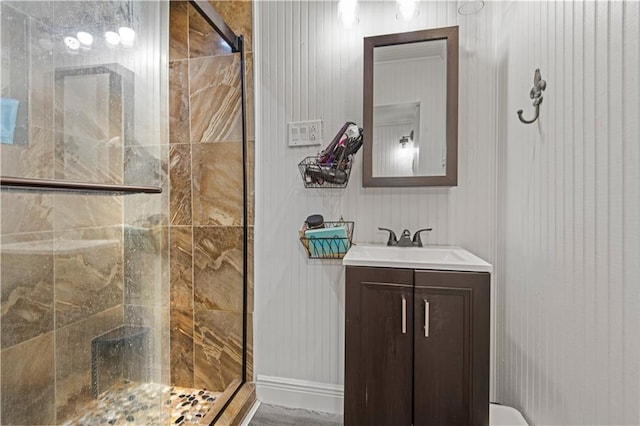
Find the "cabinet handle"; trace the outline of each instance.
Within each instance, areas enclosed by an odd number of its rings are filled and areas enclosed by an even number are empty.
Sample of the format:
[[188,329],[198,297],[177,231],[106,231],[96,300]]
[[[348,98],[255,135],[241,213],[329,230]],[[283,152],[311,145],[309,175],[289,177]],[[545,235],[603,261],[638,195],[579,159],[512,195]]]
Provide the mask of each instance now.
[[402,330],[402,334],[406,334],[406,313],[407,315],[406,306],[406,299],[403,295],[402,298],[402,324],[401,328]]
[[425,299],[424,298],[425,310],[425,324],[424,322],[425,337],[429,337],[429,323],[430,311],[429,302]]

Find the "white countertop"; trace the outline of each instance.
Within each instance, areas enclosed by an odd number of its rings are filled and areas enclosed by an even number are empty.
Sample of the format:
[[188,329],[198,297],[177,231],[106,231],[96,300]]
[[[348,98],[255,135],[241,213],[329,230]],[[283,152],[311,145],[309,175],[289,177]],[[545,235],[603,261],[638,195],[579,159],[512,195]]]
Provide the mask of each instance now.
[[450,246],[398,247],[391,247],[381,244],[354,243],[343,259],[343,266],[361,266],[418,269],[444,270],[478,272],[492,272],[492,265],[468,251],[460,247]]

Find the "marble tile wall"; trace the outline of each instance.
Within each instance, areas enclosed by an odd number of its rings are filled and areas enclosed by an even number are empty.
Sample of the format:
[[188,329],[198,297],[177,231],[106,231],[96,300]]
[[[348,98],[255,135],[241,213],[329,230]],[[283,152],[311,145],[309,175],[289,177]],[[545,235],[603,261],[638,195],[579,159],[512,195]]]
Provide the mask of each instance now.
[[[221,392],[241,376],[242,352],[243,219],[243,201],[240,57],[222,40],[191,5],[182,1],[172,1],[170,8],[170,163],[171,331],[171,379],[173,385],[203,387]],[[248,97],[247,102],[249,138],[253,138],[253,127],[252,1],[210,1],[213,6],[235,32],[245,36],[247,85]],[[249,236],[248,254],[249,258],[249,313],[253,308],[253,139],[248,144]],[[252,380],[252,336],[249,329],[248,380]]]

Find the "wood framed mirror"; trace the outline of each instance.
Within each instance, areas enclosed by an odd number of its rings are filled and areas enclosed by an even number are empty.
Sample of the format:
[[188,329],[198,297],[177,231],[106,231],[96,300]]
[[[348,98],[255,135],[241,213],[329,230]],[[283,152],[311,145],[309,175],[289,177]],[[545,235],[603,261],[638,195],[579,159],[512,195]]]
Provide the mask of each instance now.
[[364,38],[364,104],[363,187],[457,186],[458,96],[458,26],[368,37]]

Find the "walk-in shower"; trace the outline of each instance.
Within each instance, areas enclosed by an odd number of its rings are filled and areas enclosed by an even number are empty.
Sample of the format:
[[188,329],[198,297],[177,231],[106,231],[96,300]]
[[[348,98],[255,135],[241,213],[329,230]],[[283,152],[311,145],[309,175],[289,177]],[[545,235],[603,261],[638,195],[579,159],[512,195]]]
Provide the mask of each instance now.
[[[1,1],[0,80],[1,113],[0,174],[3,178],[0,199],[0,283],[1,287],[0,344],[0,424],[170,424],[211,422],[224,409],[247,376],[247,231],[246,148],[243,38],[235,35],[208,2],[180,2],[190,20],[204,22],[218,37],[206,37],[205,43],[225,43],[227,49],[212,62],[234,58],[236,76],[229,77],[224,84],[234,101],[220,106],[238,127],[236,140],[189,140],[182,145],[170,137],[170,119],[174,82],[170,81],[170,14],[175,6],[163,1]],[[235,179],[241,186],[239,219],[232,223],[190,224],[191,253],[186,256],[177,236],[187,228],[175,219],[173,196],[178,194],[178,180],[186,180],[190,188],[200,185],[195,174],[175,174],[174,153],[177,148],[208,143],[234,143],[240,150]],[[181,273],[200,274],[198,285],[191,284],[190,311],[181,306]],[[238,244],[221,254],[215,244],[230,232],[231,227]],[[203,261],[194,251],[200,241],[208,241],[210,261]],[[183,335],[190,337],[191,351],[185,351]],[[229,262],[236,266],[233,275],[223,270]],[[231,310],[223,301],[229,299],[239,300]],[[192,117],[186,116],[186,127],[197,125]],[[200,111],[194,102],[192,116]],[[212,75],[210,85],[220,85]]]

